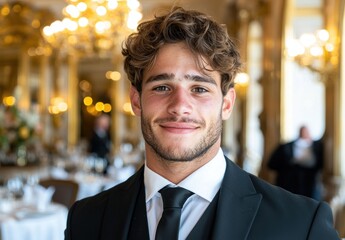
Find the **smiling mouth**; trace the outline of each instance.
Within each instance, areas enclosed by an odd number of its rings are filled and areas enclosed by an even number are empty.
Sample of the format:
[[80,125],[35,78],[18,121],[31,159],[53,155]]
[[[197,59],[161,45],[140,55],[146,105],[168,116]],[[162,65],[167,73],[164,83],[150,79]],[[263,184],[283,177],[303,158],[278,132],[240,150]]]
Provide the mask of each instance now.
[[183,134],[190,133],[194,131],[199,128],[199,126],[195,124],[191,123],[179,122],[167,122],[165,123],[159,124],[160,127],[169,132],[174,133]]
[[172,118],[157,119],[156,124],[157,124],[163,129],[168,132],[182,134],[191,133],[196,130],[200,128],[204,125],[202,121],[198,121],[194,119],[188,118],[184,118],[170,117]]

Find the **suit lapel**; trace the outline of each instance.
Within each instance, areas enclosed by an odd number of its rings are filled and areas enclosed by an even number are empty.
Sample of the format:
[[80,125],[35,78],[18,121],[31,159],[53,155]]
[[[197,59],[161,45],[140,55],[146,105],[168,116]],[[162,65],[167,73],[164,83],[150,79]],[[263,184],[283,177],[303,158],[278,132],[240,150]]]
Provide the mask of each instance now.
[[[118,191],[114,192],[111,192],[107,202],[103,219],[103,227],[101,231],[101,239],[103,240],[114,239],[114,235],[118,239],[128,239],[128,233],[130,226],[134,209],[137,202],[140,187],[143,181],[143,166],[136,174],[132,176],[129,180],[118,186]],[[145,201],[145,199],[142,200]]]
[[[213,239],[246,239],[248,235],[260,204],[262,196],[256,193],[255,189],[248,174],[242,170],[228,159],[226,158],[227,166],[223,182],[220,191],[218,206],[214,226]],[[120,185],[116,192],[111,192],[109,198],[103,201],[107,201],[103,219],[103,226],[100,239],[104,240],[113,239],[115,235],[117,239],[128,239],[128,233],[130,226],[134,209],[136,204],[141,184],[143,180],[143,168],[142,168],[127,181]]]
[[249,175],[242,170],[228,159],[226,159],[227,162],[227,166],[224,178],[220,191],[219,200],[214,229],[214,237],[211,239],[245,239],[247,238],[258,209],[262,198],[261,194],[257,194],[249,176]]

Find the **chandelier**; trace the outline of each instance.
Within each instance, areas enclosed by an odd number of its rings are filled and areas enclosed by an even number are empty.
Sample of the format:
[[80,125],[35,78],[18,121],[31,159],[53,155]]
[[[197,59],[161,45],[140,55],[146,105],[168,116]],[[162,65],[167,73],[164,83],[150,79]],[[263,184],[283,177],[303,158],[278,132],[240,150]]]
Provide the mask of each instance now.
[[335,44],[331,41],[330,36],[328,31],[324,29],[320,29],[314,33],[303,33],[299,39],[293,39],[287,47],[287,55],[291,58],[301,66],[306,67],[312,71],[318,73],[322,75],[327,75],[333,72],[335,67],[338,63],[338,59],[335,53]]
[[138,23],[142,17],[140,10],[140,2],[137,0],[67,0],[68,5],[63,9],[62,13],[64,17],[62,20],[58,20],[43,28],[43,34],[47,42],[54,48],[62,50],[68,53],[72,53],[76,52],[84,56],[90,56],[94,55],[106,57],[111,55],[123,38],[136,29]]

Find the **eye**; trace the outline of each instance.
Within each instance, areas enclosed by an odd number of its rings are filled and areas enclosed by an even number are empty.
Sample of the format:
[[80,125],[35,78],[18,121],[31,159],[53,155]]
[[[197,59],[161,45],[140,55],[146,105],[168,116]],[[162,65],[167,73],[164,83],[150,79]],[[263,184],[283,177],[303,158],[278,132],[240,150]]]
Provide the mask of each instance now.
[[156,91],[160,92],[169,91],[170,89],[166,86],[156,86],[158,87],[154,87],[153,90]]
[[195,89],[194,87],[192,91],[198,93],[204,93],[209,91],[205,88],[203,87],[195,87]]

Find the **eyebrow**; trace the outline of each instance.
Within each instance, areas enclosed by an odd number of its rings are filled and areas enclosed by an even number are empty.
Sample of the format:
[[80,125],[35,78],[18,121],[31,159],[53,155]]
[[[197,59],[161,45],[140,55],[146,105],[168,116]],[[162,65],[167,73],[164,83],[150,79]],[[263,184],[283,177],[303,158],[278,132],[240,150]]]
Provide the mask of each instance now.
[[[208,76],[192,75],[188,74],[184,76],[184,79],[191,80],[189,81],[201,82],[210,83],[214,85],[217,85],[216,81],[212,78]],[[171,74],[165,73],[164,74],[160,74],[149,77],[146,82],[147,83],[164,80],[173,80],[175,76],[175,74]]]

